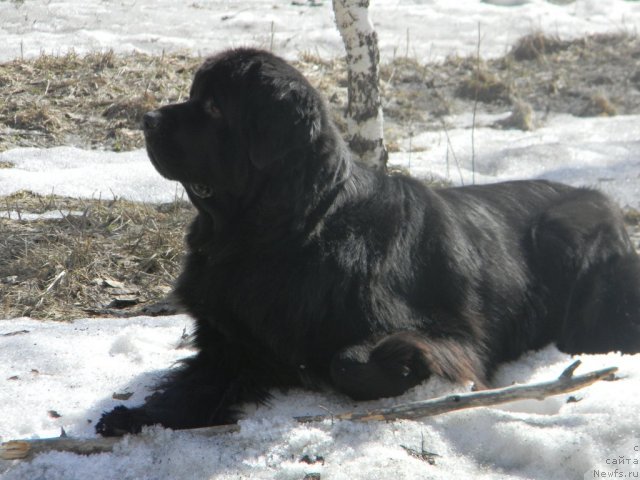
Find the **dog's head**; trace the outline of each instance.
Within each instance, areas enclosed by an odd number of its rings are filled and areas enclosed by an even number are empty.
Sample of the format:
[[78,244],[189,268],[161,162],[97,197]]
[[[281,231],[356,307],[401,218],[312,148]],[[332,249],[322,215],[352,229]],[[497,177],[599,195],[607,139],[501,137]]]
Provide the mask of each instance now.
[[165,106],[144,115],[143,124],[148,154],[155,167],[164,177],[182,182],[195,204],[222,199],[243,196],[271,169],[293,159],[303,159],[313,155],[314,144],[327,120],[323,102],[319,94],[298,71],[283,60],[267,52],[251,49],[237,49],[224,52],[205,61],[195,75],[189,98],[186,102]]

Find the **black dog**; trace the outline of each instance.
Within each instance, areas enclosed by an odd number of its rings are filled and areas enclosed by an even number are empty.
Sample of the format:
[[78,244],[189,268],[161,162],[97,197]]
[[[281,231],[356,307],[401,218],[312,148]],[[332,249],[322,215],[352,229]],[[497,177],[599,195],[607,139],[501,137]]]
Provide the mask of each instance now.
[[357,400],[399,395],[434,374],[456,381],[485,385],[497,365],[554,341],[564,352],[640,352],[640,261],[631,244],[617,208],[600,192],[543,181],[516,182],[435,190],[405,176],[388,176],[354,162],[329,117],[321,96],[298,71],[279,58],[262,51],[243,49],[224,52],[206,61],[196,74],[188,101],[147,113],[143,122],[150,160],[164,177],[182,182],[198,212],[187,237],[188,256],[174,293],[196,320],[195,344],[199,352],[187,361],[139,408],[118,407],[102,416],[96,431],[107,436],[139,431],[143,425],[161,424],[174,429],[228,423],[237,417],[233,407],[246,401],[265,401],[271,388],[331,386]]

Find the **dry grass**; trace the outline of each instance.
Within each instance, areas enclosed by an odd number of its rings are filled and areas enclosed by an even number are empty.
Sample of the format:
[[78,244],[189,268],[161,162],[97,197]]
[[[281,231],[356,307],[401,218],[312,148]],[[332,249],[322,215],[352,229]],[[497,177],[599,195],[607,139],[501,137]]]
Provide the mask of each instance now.
[[[3,199],[5,211],[0,219],[0,299],[0,318],[30,316],[35,318],[66,319],[96,314],[117,314],[119,309],[126,308],[134,314],[165,298],[179,269],[183,248],[184,230],[194,211],[188,203],[180,201],[164,205],[148,205],[119,200],[82,200],[50,196],[44,197],[28,192],[20,192]],[[42,214],[46,212],[58,213],[60,218],[21,220],[28,214]]]
[[510,104],[511,90],[510,86],[493,73],[481,66],[476,72],[476,74],[465,79],[458,88],[456,92],[459,97],[470,100],[476,100],[486,103],[495,103]]
[[157,57],[136,53],[128,55],[117,55],[110,51],[79,56],[73,52],[63,56],[42,55],[34,60],[16,60],[0,65],[0,85],[2,100],[0,106],[0,151],[16,145],[29,146],[74,145],[87,148],[97,147],[115,150],[127,150],[141,147],[144,141],[137,125],[143,113],[161,104],[178,101],[187,97],[190,80],[201,59],[178,54]]
[[[635,209],[627,209],[624,213],[624,218],[626,223],[631,226],[636,227],[640,227],[640,211]],[[640,248],[640,245],[638,245],[638,248]]]
[[570,48],[572,42],[568,41],[561,41],[558,37],[546,35],[540,32],[535,32],[519,39],[511,50],[511,54],[517,61],[536,60],[540,60],[547,56]]

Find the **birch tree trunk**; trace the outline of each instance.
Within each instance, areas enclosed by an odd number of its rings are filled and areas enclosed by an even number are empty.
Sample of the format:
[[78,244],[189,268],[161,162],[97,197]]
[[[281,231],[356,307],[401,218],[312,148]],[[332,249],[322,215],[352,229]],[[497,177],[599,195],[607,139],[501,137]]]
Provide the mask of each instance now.
[[363,161],[379,169],[385,169],[388,156],[383,137],[383,115],[379,90],[379,54],[377,36],[368,14],[369,0],[333,0],[336,22],[345,46],[348,72],[348,98],[347,115],[348,139],[351,150]]

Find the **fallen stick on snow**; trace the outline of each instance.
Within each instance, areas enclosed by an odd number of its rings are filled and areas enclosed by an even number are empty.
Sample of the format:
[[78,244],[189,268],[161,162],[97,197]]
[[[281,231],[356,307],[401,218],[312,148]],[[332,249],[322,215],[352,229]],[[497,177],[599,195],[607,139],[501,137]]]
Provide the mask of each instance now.
[[[571,392],[585,387],[603,379],[610,378],[619,368],[611,367],[575,376],[573,374],[580,364],[581,360],[576,360],[555,379],[550,381],[499,388],[460,394],[456,394],[369,411],[293,417],[298,422],[303,423],[346,420],[351,421],[391,421],[399,419],[414,419],[441,414],[467,408],[495,405],[525,399],[543,399],[550,396]],[[0,444],[0,458],[5,460],[24,459],[39,453],[50,451],[66,451],[81,454],[103,453],[112,451],[114,446],[122,438],[72,438],[63,436],[56,438],[8,441]],[[192,434],[204,436],[211,436],[238,431],[239,425],[222,425],[218,426],[184,430]]]
[[[112,452],[115,445],[121,441],[124,437],[75,438],[64,436],[50,438],[22,440],[13,440],[0,444],[0,459],[7,460],[27,459],[37,454],[52,451],[61,451],[87,455]],[[185,430],[203,436],[211,436],[238,431],[240,426],[233,424],[231,425],[224,425]]]

